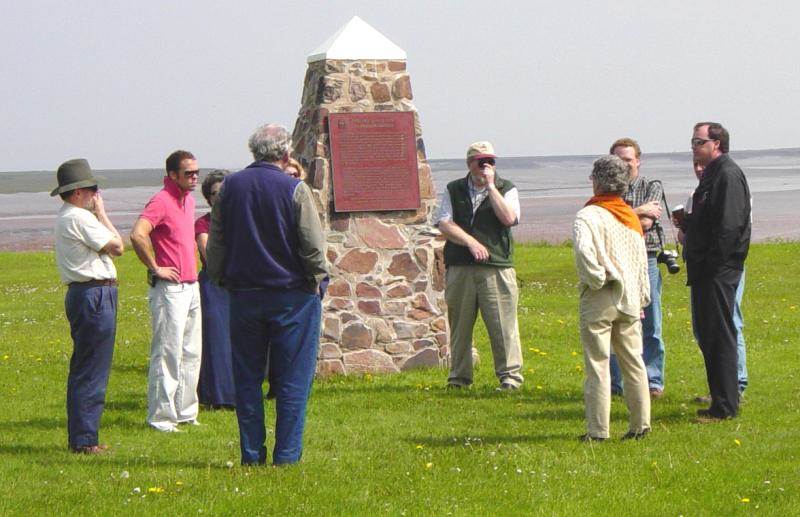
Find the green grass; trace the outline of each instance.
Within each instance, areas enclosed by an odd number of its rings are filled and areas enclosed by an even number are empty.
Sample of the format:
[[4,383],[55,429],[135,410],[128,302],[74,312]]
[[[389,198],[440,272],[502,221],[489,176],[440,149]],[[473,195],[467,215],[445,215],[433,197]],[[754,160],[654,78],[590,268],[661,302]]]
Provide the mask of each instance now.
[[0,487],[0,514],[196,514],[201,513],[424,514],[573,514],[671,515],[796,514],[800,505],[800,391],[795,383],[798,377],[800,244],[782,243],[753,246],[749,260],[744,309],[751,385],[739,419],[705,427],[689,422],[696,408],[690,399],[706,391],[702,359],[691,334],[684,274],[665,276],[664,311],[667,351],[666,396],[652,405],[653,431],[645,441],[630,443],[617,440],[627,430],[625,405],[616,398],[612,408],[612,440],[601,444],[580,444],[576,438],[584,432],[582,393],[582,356],[577,329],[576,279],[570,247],[521,246],[517,259],[521,290],[520,314],[526,381],[520,393],[496,393],[485,329],[480,325],[476,337],[483,360],[472,389],[451,393],[443,390],[447,372],[433,369],[395,376],[338,378],[316,381],[310,403],[303,461],[298,466],[280,469],[240,467],[236,418],[232,412],[201,412],[200,419],[205,425],[180,434],[161,434],[145,427],[149,327],[144,272],[131,252],[117,261],[121,279],[118,336],[100,439],[114,448],[110,454],[98,457],[77,456],[66,451],[65,385],[71,346],[53,255],[44,253],[0,254]]

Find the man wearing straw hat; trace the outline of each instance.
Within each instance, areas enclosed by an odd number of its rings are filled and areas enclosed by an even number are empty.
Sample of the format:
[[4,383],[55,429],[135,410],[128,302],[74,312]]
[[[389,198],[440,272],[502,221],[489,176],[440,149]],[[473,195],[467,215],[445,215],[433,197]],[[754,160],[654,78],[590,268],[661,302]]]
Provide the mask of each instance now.
[[98,443],[99,423],[103,410],[116,333],[117,291],[116,270],[111,258],[122,255],[124,246],[120,235],[107,216],[103,200],[98,191],[97,182],[86,159],[74,159],[63,163],[57,170],[58,187],[51,192],[51,196],[59,195],[64,202],[58,214],[55,231],[56,264],[62,281],[69,286],[65,298],[65,309],[73,341],[73,352],[70,362],[67,389],[68,440],[70,449],[75,453],[95,454],[102,453],[107,447]]

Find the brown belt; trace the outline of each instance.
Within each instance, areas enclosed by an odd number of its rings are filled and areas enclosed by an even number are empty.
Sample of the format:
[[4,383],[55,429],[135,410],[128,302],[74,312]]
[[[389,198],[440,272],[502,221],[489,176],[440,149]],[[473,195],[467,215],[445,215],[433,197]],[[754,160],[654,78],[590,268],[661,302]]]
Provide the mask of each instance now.
[[73,286],[78,287],[84,287],[107,286],[117,286],[118,284],[117,279],[103,279],[101,280],[92,280],[84,282],[73,282],[68,285],[71,287]]

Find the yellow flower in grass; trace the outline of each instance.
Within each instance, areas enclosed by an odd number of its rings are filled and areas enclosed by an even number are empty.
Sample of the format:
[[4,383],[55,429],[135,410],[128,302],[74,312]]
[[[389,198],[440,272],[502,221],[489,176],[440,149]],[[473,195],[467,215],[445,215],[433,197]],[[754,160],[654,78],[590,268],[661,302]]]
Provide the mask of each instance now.
[[571,354],[572,357],[575,357],[579,354],[575,351],[572,351]]
[[416,444],[416,449],[423,449],[424,447],[423,445],[419,444],[417,446]]
[[148,493],[160,494],[164,492],[164,489],[161,487],[149,487],[148,489]]
[[537,385],[536,388],[537,390],[541,390],[544,388],[540,385]]
[[750,502],[750,499],[748,498],[742,498],[740,501],[745,504]]
[[184,483],[181,481],[179,480],[175,482],[176,486],[182,486]]
[[425,468],[427,469],[431,469],[433,467],[433,463],[431,462],[429,462],[425,464]]
[[738,439],[734,439],[734,443],[738,446],[741,446],[741,441]]

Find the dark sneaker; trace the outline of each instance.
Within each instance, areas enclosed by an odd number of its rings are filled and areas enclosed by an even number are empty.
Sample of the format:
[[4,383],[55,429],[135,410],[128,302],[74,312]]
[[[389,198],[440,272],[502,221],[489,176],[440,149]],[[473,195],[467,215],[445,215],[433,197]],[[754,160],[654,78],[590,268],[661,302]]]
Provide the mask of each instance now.
[[105,453],[108,449],[108,446],[104,444],[97,444],[99,445],[83,446],[72,448],[71,447],[71,451],[77,454],[97,455]]
[[579,437],[580,442],[602,442],[608,439],[607,438],[597,437],[595,437],[591,436],[587,433]]
[[612,387],[611,391],[611,395],[614,396],[620,397],[623,396],[623,391],[622,389],[614,388]]
[[628,431],[622,438],[622,440],[629,440],[633,439],[636,440],[640,440],[644,438],[650,431],[650,429],[645,429],[640,432]]

